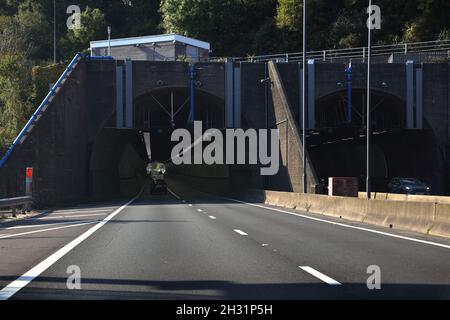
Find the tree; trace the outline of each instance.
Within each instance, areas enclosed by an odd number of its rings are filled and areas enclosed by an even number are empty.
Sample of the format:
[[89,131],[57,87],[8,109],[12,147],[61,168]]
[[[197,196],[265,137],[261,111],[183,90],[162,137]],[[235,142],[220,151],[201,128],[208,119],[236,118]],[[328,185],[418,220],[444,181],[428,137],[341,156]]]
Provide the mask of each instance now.
[[89,46],[90,41],[104,39],[106,32],[106,23],[104,15],[99,8],[92,9],[88,6],[81,14],[81,23],[80,28],[74,28],[69,30],[66,37],[61,40],[60,44],[64,49],[64,53],[66,58],[73,56],[78,51],[86,50]]
[[241,55],[247,53],[253,46],[254,40],[253,35],[262,28],[262,26],[272,19],[275,13],[276,5],[276,0],[229,0],[225,1],[207,0],[162,0],[160,9],[162,17],[162,27],[166,33],[175,33],[201,39],[212,43],[212,46],[216,55]]

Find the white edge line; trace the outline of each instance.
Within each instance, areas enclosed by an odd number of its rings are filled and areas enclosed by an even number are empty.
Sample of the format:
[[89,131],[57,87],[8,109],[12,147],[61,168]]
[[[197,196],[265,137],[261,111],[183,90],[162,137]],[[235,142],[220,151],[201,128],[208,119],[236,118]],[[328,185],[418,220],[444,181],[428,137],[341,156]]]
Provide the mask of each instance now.
[[248,234],[238,229],[235,229],[234,231],[239,234],[245,236],[249,235]]
[[448,249],[450,249],[450,245],[447,245],[440,243],[424,240],[417,239],[409,237],[397,235],[389,233],[361,227],[354,226],[336,222],[330,221],[323,219],[312,217],[296,213],[291,212],[284,210],[251,203],[235,199],[224,197],[224,199],[239,203],[245,204],[251,206],[267,209],[268,210],[280,212],[312,220],[317,221],[348,228],[359,230],[387,236],[400,239],[416,242],[424,244],[431,245]]
[[106,213],[90,214],[71,215],[63,216],[65,215],[49,216],[39,218],[33,220],[38,220],[42,221],[55,219],[72,218],[83,217],[100,216],[104,216],[108,213],[104,212]]
[[[84,223],[89,222],[97,222],[100,220],[86,220],[78,221],[74,220],[74,221],[63,222],[42,224],[26,225],[10,227],[5,229],[1,229],[0,231],[12,230],[23,229],[45,227],[53,226],[58,225],[72,225]],[[38,231],[41,232],[50,230],[54,230],[52,229],[43,229]],[[1,240],[2,236],[7,235],[9,236],[9,234],[0,234],[0,238]],[[32,233],[37,232],[37,231],[32,231],[34,232]]]
[[315,277],[330,285],[342,285],[339,282],[314,269],[308,266],[299,266],[299,268],[310,274]]
[[138,198],[142,191],[139,194],[115,211],[80,236],[69,243],[28,271],[20,277],[3,288],[0,292],[0,301],[7,300],[9,299],[32,281],[64,256],[81,243],[102,227],[124,209]]

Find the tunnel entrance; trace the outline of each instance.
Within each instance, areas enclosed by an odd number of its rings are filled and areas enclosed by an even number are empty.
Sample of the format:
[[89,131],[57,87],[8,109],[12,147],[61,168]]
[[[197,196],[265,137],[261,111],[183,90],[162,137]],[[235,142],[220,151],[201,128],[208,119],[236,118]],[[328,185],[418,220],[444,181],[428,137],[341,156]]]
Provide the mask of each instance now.
[[[444,159],[438,147],[434,133],[429,125],[424,121],[424,130],[405,130],[406,116],[406,102],[398,97],[388,93],[374,90],[372,94],[372,163],[373,191],[386,192],[388,182],[395,177],[415,177],[430,185],[433,194],[440,194],[445,192],[446,186],[445,180],[440,173],[443,169]],[[351,122],[349,121],[348,102],[348,95],[346,90],[341,90],[320,98],[317,102],[317,110],[316,117],[317,129],[309,132],[308,149],[319,180],[326,185],[329,177],[358,177],[361,191],[365,189],[366,161],[366,89],[352,89],[352,96]]]
[[[147,93],[135,99],[134,127],[143,132],[149,133],[151,161],[167,162],[170,158],[173,143],[169,140],[173,130],[179,128],[190,128],[191,124],[190,120],[192,116],[190,108],[190,92],[189,88],[181,87],[172,87],[168,88],[161,88]],[[225,127],[225,104],[224,100],[206,91],[196,88],[195,93],[194,106],[195,120],[203,122],[203,129],[214,128],[221,129]]]
[[[332,128],[350,126],[361,127],[366,125],[366,117],[367,95],[366,89],[363,88],[359,89],[352,89],[349,97],[347,90],[340,90],[320,98],[317,102],[316,123],[318,128]],[[371,90],[372,115],[372,126],[374,130],[393,129],[400,129],[405,128],[406,118],[406,102],[402,99],[392,94],[386,92],[375,90]],[[351,110],[349,113],[348,103],[350,99],[351,105]]]

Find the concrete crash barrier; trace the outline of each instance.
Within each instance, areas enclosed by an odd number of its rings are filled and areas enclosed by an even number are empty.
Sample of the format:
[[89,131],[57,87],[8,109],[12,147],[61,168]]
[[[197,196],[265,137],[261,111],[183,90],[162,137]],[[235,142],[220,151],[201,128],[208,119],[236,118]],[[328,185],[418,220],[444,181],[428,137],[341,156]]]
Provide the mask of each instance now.
[[[422,202],[430,202],[435,203],[450,204],[450,197],[446,196],[421,195],[394,194],[390,193],[372,192],[372,199],[383,200],[405,201]],[[366,198],[366,192],[359,192],[358,195],[359,198]]]
[[421,233],[435,236],[450,237],[450,204],[430,202],[417,202],[409,200],[387,200],[344,197],[271,191],[261,191],[264,195],[265,203],[271,205],[335,217],[390,228]]

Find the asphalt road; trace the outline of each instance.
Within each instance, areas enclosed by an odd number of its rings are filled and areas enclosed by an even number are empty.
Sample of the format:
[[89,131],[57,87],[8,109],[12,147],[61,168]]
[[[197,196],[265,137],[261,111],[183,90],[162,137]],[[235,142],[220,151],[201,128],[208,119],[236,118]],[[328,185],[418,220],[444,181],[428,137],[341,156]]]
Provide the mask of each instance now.
[[[278,211],[266,206],[242,203],[203,194],[176,184],[170,184],[173,194],[149,196],[146,190],[132,202],[98,204],[57,210],[36,218],[0,226],[0,289],[0,299],[254,299],[450,299],[450,241],[436,238],[429,238],[311,215],[286,210]],[[380,269],[381,289],[368,290],[368,266],[376,266]],[[67,283],[71,266],[76,266],[81,274],[81,289],[68,290]]]

